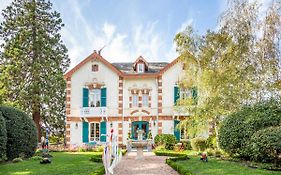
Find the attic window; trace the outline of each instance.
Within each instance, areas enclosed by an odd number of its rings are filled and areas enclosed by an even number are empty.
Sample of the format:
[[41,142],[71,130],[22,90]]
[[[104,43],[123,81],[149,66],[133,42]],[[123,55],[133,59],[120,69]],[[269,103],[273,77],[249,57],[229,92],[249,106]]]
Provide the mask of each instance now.
[[143,63],[139,63],[138,65],[137,63],[137,72],[139,73],[143,73],[144,71],[144,64]]
[[99,68],[97,64],[93,64],[95,65],[92,65],[92,72],[98,72],[98,68]]

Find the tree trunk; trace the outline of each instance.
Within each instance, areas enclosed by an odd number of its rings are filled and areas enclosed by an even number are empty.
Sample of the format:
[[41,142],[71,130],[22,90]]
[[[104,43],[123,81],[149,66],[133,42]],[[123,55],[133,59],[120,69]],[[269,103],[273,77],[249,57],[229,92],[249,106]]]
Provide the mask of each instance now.
[[37,128],[38,138],[38,142],[42,141],[41,140],[41,130],[40,121],[41,115],[40,117],[40,112],[36,110],[35,109],[32,115],[33,119],[33,121],[34,121]]

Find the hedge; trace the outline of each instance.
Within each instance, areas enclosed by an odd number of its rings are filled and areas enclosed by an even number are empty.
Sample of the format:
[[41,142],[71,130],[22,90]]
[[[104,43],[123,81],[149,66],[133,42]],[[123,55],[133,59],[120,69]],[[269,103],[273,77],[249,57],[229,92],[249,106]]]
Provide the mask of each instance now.
[[12,107],[0,106],[0,111],[5,119],[6,123],[7,137],[6,151],[7,157],[10,160],[24,155],[26,159],[34,155],[36,147],[37,147],[37,132],[36,127],[33,121],[28,115],[21,111]]
[[157,135],[156,135],[154,139],[154,143],[158,146],[160,145],[164,145],[165,147],[166,148],[164,149],[173,150],[174,146],[176,143],[176,137],[172,134],[159,134]]
[[187,160],[189,159],[187,155],[183,156],[182,156],[170,158],[166,159],[166,164],[167,164],[175,170],[181,175],[193,175],[193,173],[189,171],[184,168],[181,168],[181,164],[179,167],[178,164],[176,162],[178,161]]
[[191,146],[193,150],[198,151],[204,151],[207,147],[207,140],[206,138],[198,137],[196,138],[191,139]]
[[154,155],[159,156],[164,156],[175,157],[186,156],[187,154],[183,152],[173,152],[175,151],[171,152],[166,150],[158,150],[153,152],[156,154]]
[[261,130],[257,132],[251,137],[249,147],[251,155],[252,160],[260,162],[270,162],[279,163],[280,161],[279,155],[281,154],[281,126],[279,127],[271,127]]
[[232,156],[237,156],[247,160],[251,159],[251,155],[249,155],[249,151],[248,147],[250,138],[258,131],[272,126],[277,126],[281,124],[281,112],[280,103],[276,101],[273,100],[265,102],[256,104],[252,106],[248,106],[241,109],[241,110],[234,113],[226,117],[221,123],[218,136],[220,148],[221,148]]
[[0,162],[3,161],[5,161],[7,159],[6,154],[6,147],[7,139],[6,124],[4,117],[3,118],[1,111],[0,113]]

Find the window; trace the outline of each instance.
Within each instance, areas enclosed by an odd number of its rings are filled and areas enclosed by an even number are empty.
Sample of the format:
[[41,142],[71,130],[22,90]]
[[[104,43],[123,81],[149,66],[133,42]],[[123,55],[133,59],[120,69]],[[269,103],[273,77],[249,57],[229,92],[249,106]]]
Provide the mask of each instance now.
[[137,63],[137,72],[142,73],[144,72],[144,64],[143,63],[139,63],[138,65]]
[[182,100],[187,99],[191,97],[191,91],[187,89],[180,89],[180,99]]
[[138,105],[138,95],[133,95],[132,98],[133,96],[132,101],[132,105],[133,107],[137,107]]
[[97,72],[98,70],[98,66],[99,65],[95,64],[93,65],[92,66],[92,72]]
[[100,139],[100,124],[98,123],[90,123],[90,141],[99,141]]
[[101,90],[99,89],[92,89],[91,91],[90,89],[89,100],[89,106],[92,107],[100,107],[101,94]]
[[143,94],[142,97],[142,106],[144,107],[148,107],[148,95],[147,94]]

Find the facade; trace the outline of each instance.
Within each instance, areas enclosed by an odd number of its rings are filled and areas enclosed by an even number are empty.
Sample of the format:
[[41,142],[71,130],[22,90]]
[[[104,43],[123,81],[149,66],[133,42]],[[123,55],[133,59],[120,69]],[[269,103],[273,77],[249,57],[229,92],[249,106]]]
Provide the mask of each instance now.
[[182,97],[192,93],[188,91],[180,92],[178,84],[184,74],[183,66],[178,57],[170,63],[162,62],[148,62],[141,56],[133,63],[110,63],[95,51],[71,70],[64,75],[67,82],[66,115],[66,138],[68,146],[79,146],[89,143],[103,144],[106,140],[106,134],[109,134],[111,130],[117,135],[119,144],[125,144],[129,133],[133,140],[137,138],[137,129],[144,129],[144,139],[146,139],[150,131],[153,138],[158,134],[174,134],[178,140],[184,135],[176,127],[180,120],[184,119],[187,115],[177,113],[174,106],[177,100]]

